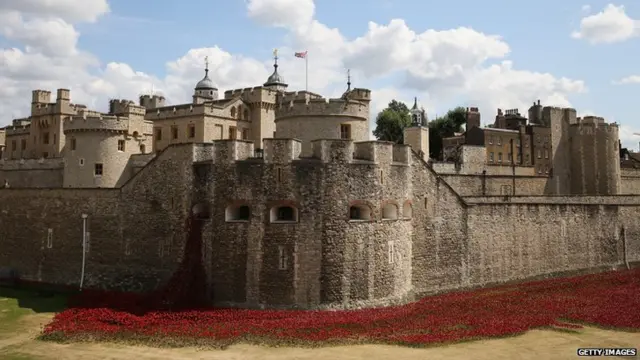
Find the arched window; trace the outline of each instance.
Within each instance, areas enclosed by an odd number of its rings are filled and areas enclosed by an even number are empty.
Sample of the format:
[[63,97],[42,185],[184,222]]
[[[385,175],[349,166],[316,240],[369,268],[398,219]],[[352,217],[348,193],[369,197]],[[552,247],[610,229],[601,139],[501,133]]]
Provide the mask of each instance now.
[[409,219],[412,218],[412,205],[410,201],[406,201],[403,205],[403,216],[405,219]]
[[396,220],[398,217],[398,208],[395,204],[391,203],[388,203],[383,207],[382,212],[382,219],[385,220]]
[[270,214],[270,219],[272,223],[293,223],[298,221],[298,211],[295,207],[289,206],[276,206],[271,209]]
[[349,220],[352,221],[370,221],[372,213],[370,207],[366,205],[352,205],[349,209]]
[[230,113],[231,117],[234,118],[236,117],[236,108],[234,107],[232,107]]
[[225,213],[225,219],[227,222],[240,221],[249,221],[251,212],[249,206],[245,205],[239,206],[230,206],[226,208]]
[[249,110],[247,109],[244,110],[244,115],[243,119],[245,120],[249,120]]

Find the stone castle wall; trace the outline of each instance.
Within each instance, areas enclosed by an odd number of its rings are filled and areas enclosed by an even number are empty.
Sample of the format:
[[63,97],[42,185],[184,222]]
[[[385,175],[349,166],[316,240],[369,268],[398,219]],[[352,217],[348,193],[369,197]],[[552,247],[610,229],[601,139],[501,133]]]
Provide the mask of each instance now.
[[0,159],[0,185],[4,185],[4,180],[8,181],[10,187],[31,188],[60,188],[63,184],[64,160],[60,158],[51,158],[47,159],[32,159],[10,160]]
[[640,169],[630,169],[621,169],[621,194],[640,194]]
[[[407,146],[376,142],[355,143],[342,140],[315,140],[312,158],[300,158],[301,143],[288,139],[267,139],[264,159],[252,158],[254,147],[252,142],[224,140],[208,144],[172,145],[156,156],[120,189],[0,189],[0,267],[15,267],[24,279],[52,283],[78,285],[81,267],[82,213],[88,214],[89,248],[85,281],[88,287],[138,291],[154,289],[166,282],[181,258],[185,238],[184,223],[193,206],[209,208],[210,217],[204,229],[205,261],[211,299],[218,304],[241,306],[296,306],[310,308],[378,306],[406,302],[416,294],[432,293],[569,271],[615,266],[640,260],[640,196],[562,197],[534,196],[460,197],[452,180],[464,176],[440,176]],[[273,210],[289,205],[298,211],[295,222],[273,222]],[[351,206],[370,211],[370,217],[352,221],[349,216]],[[232,217],[240,206],[249,206],[248,221]]]
[[529,176],[493,175],[479,176],[476,174],[471,175],[465,174],[442,174],[437,174],[452,187],[456,192],[462,196],[480,196],[485,195],[489,196],[506,195],[532,195],[530,196],[549,194],[547,189],[549,185],[550,178],[546,176]]

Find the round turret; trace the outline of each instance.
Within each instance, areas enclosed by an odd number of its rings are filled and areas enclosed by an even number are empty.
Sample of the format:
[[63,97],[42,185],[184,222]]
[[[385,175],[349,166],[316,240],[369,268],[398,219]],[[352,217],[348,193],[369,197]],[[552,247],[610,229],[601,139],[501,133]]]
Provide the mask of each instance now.
[[143,134],[136,132],[129,134],[131,126],[129,118],[114,116],[98,116],[92,117],[76,116],[65,123],[64,128],[65,139],[64,156],[65,162],[63,186],[75,188],[100,187],[118,187],[129,176],[125,173],[131,155],[147,152],[147,147],[150,151],[150,145]]
[[218,97],[218,90],[216,86],[213,81],[209,78],[208,57],[205,60],[205,74],[204,78],[197,83],[194,90],[194,103],[200,103],[204,101],[211,100],[216,100]]

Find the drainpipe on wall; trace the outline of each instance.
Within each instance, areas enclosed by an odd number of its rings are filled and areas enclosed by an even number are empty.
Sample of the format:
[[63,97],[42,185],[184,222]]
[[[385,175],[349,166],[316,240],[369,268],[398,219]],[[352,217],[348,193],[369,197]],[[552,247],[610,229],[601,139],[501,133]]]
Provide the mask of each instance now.
[[83,226],[82,247],[82,262],[81,275],[79,288],[82,290],[83,286],[85,270],[86,256],[86,228],[88,215],[86,214],[82,214]]

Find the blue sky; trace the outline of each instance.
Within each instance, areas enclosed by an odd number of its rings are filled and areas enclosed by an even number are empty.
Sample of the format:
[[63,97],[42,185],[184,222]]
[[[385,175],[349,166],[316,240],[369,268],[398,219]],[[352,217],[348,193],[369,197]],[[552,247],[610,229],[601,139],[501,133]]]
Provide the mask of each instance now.
[[[596,114],[624,125],[625,135],[620,135],[627,144],[638,144],[631,132],[640,130],[640,119],[636,116],[635,103],[640,96],[640,82],[617,86],[613,81],[640,74],[640,30],[625,38],[594,43],[586,36],[575,38],[570,35],[581,29],[581,19],[599,14],[610,1],[502,1],[498,0],[470,1],[465,0],[429,1],[384,0],[358,1],[316,0],[314,9],[312,0],[285,0],[219,1],[189,0],[155,3],[137,0],[109,0],[109,11],[99,14],[96,22],[60,17],[79,33],[76,48],[93,55],[101,65],[85,67],[92,84],[97,84],[97,76],[120,90],[109,90],[127,94],[126,87],[135,87],[107,79],[107,63],[125,64],[168,90],[178,86],[171,79],[182,77],[186,93],[172,97],[176,101],[188,100],[189,85],[199,80],[203,60],[199,56],[216,46],[233,59],[239,57],[263,67],[254,71],[257,77],[268,73],[272,48],[281,48],[282,70],[284,77],[295,79],[289,83],[302,91],[302,65],[290,56],[294,50],[308,49],[318,65],[310,69],[331,84],[321,83],[311,76],[310,89],[332,95],[344,87],[340,78],[346,67],[352,68],[355,85],[367,87],[380,94],[378,108],[392,98],[408,101],[418,95],[431,117],[455,106],[480,105],[484,123],[491,123],[497,107],[518,107],[526,113],[526,106],[540,96],[551,105],[570,105],[578,109],[579,114]],[[369,32],[369,21],[387,27],[392,19],[402,19],[405,27],[418,34],[431,30],[439,32],[465,27],[482,34],[499,36],[507,51],[494,44],[483,45],[482,39],[468,43],[446,40],[430,58],[419,58],[413,65],[405,60],[387,65],[394,70],[372,75],[360,71],[360,65],[371,65],[383,59],[367,44],[368,53],[360,51],[353,40]],[[346,44],[338,49],[327,37],[294,21],[308,13],[296,11],[305,6],[311,6],[314,19],[326,29],[338,29]],[[630,19],[640,19],[640,1],[621,0],[611,4],[624,7],[624,12]],[[1,46],[26,49],[26,40],[4,35],[0,40]],[[491,76],[486,69],[509,60],[517,73],[506,71]],[[379,49],[402,43],[396,37],[376,38]],[[613,31],[610,16],[608,24],[593,29],[589,36],[597,36],[596,31]],[[26,21],[40,15],[16,5]],[[96,85],[89,89],[83,88],[87,98],[100,95]],[[261,13],[251,13],[250,2],[260,3]],[[190,70],[178,71],[167,64],[173,62]],[[414,76],[410,71],[424,67],[426,63],[434,63],[420,70],[422,75]],[[409,76],[418,78],[422,83],[418,86],[408,80]],[[87,0],[85,7],[105,0]],[[241,86],[248,86],[252,79],[243,79]],[[260,85],[265,79],[256,77],[254,85]],[[420,52],[421,45],[414,45],[411,51]],[[229,83],[220,75],[221,87]],[[394,52],[401,53],[406,49],[396,47]],[[562,78],[570,79],[571,85],[563,82]],[[438,72],[454,74],[441,77]]]

